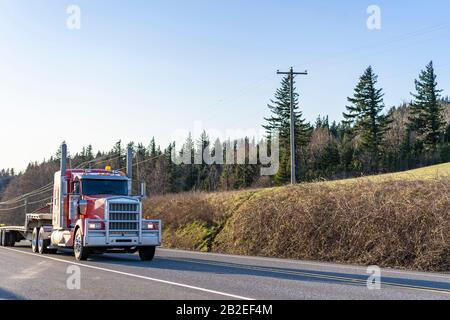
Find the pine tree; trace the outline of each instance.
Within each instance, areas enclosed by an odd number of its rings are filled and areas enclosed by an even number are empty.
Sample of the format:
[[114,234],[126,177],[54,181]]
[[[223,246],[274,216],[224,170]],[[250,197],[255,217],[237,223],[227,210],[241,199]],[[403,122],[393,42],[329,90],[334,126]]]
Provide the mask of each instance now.
[[147,155],[147,151],[143,144],[142,143],[138,143],[136,150],[135,158],[136,158],[135,162],[136,168],[136,178],[138,182],[142,182],[143,173],[142,172],[146,168],[140,163],[144,161]]
[[376,87],[378,77],[373,71],[370,65],[361,77],[355,89],[354,96],[347,99],[352,105],[346,107],[348,112],[343,114],[347,123],[353,125],[353,129],[361,138],[361,152],[368,151],[371,157],[370,162],[371,171],[378,172],[382,146],[384,140],[384,136],[388,128],[390,121],[389,117],[382,114],[384,108],[382,88],[378,89]]
[[164,189],[164,193],[172,193],[176,191],[176,186],[177,172],[175,164],[172,161],[172,149],[176,149],[175,142],[170,144],[169,145],[164,151],[163,164],[163,165]]
[[[277,89],[274,100],[272,100],[268,107],[272,114],[270,118],[265,118],[267,124],[262,126],[266,131],[269,138],[276,132],[279,134],[280,152],[280,169],[278,173],[275,177],[276,184],[284,184],[290,181],[290,102],[290,81],[288,76],[282,78],[281,87]],[[298,152],[308,143],[311,132],[311,126],[302,117],[302,113],[299,108],[299,96],[294,87],[295,136],[296,135],[297,163],[298,161]]]
[[115,168],[122,168],[126,166],[126,163],[124,153],[122,149],[122,143],[120,139],[119,141],[117,141],[112,150],[110,153],[111,157],[114,158],[118,157],[118,158],[109,162],[112,167]]
[[340,162],[340,158],[338,146],[336,142],[332,139],[330,138],[326,145],[325,145],[322,156],[321,155],[320,163],[322,167],[321,169],[327,173],[334,173],[337,169],[338,166]]
[[435,150],[445,129],[445,124],[443,116],[443,108],[439,100],[441,90],[437,89],[436,75],[434,71],[433,62],[431,61],[426,67],[426,69],[421,71],[418,80],[415,80],[416,93],[412,93],[414,100],[411,106],[411,112],[409,128],[417,134],[417,140],[420,145],[421,143],[426,150]]
[[155,139],[156,138],[152,137],[149,148],[150,152],[150,156],[153,157],[157,156],[156,145]]
[[196,142],[196,148],[194,157],[196,165],[195,166],[195,173],[197,178],[196,185],[196,189],[204,190],[204,182],[208,175],[208,167],[205,163],[203,156],[204,151],[210,146],[210,139],[206,131],[204,130]]
[[195,144],[192,138],[192,134],[190,132],[187,138],[180,151],[179,156],[181,160],[182,158],[184,163],[180,165],[182,173],[181,172],[182,178],[182,184],[183,184],[182,188],[184,191],[188,191],[192,190],[195,185],[196,181],[196,173],[197,169],[194,165]]

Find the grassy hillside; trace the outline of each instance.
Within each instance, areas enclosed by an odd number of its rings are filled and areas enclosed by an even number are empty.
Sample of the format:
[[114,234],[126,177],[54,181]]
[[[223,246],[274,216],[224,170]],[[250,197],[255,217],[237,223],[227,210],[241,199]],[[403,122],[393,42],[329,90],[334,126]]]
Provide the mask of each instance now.
[[450,271],[450,164],[446,164],[402,173],[330,182],[322,182],[275,188],[209,194],[195,193],[162,196],[149,199],[145,206],[149,217],[162,219],[164,223],[164,245],[168,247],[235,254],[253,255],[359,264],[376,264],[380,266],[435,271]]
[[[334,183],[348,183],[363,179],[375,182],[386,181],[398,180],[403,181],[428,180],[434,180],[442,178],[450,178],[450,163],[443,164],[427,167],[417,169],[403,172],[386,174],[381,175],[364,177],[355,179],[351,179],[336,181]],[[327,182],[332,183],[334,182]]]

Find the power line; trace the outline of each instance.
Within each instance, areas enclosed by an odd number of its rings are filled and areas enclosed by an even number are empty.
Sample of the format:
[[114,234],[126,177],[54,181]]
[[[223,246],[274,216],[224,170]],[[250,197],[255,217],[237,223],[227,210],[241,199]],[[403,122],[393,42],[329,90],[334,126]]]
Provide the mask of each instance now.
[[14,210],[36,204],[43,203],[45,201],[53,199],[51,198],[53,197],[48,197],[37,201],[29,202],[25,201],[25,203],[19,206],[14,207],[12,208],[8,208],[0,209],[0,212],[5,212]]
[[[162,155],[155,156],[145,160],[138,162],[134,163],[133,166],[137,166],[137,165],[151,161],[165,156],[164,154],[160,154]],[[128,167],[123,167],[117,170],[121,171],[124,170]]]
[[11,208],[0,209],[0,212],[10,211],[13,210],[25,207],[27,205],[25,204]]
[[[388,47],[392,44],[397,45],[399,42],[422,36],[428,34],[443,30],[450,27],[450,23],[446,22],[426,27],[410,32],[404,34],[400,34],[392,37],[384,41],[379,42],[343,50],[343,51],[338,52],[333,56],[345,56],[344,59],[334,57],[322,60],[320,61],[315,59],[305,62],[309,65],[316,63],[320,63],[321,65],[328,64],[339,65],[347,61],[352,61],[355,59],[348,55],[355,56],[355,52],[357,54],[363,53],[364,51],[386,47]],[[372,56],[373,54],[364,55],[364,57]],[[292,67],[298,67],[296,64]]]
[[0,205],[7,205],[16,203],[21,201],[28,197],[32,197],[49,191],[52,190],[53,186],[51,185],[54,183],[50,183],[50,184],[44,186],[25,194],[23,194],[19,196],[0,203]]
[[99,162],[96,162],[96,166],[97,165],[104,163],[105,163],[119,159],[123,157],[121,154],[120,156],[118,156],[114,158],[107,159]]
[[25,203],[28,205],[31,205],[41,203],[48,200],[50,200],[54,197],[47,197],[43,199],[37,201],[29,202]]
[[[0,201],[0,205],[9,205],[17,203],[26,199],[27,198],[36,196],[52,190],[53,188],[53,182],[50,183],[32,191],[21,195],[11,199],[1,202]],[[78,165],[77,169],[82,166],[90,163],[97,162],[97,164],[103,163],[108,161],[112,161],[117,159],[121,157],[122,156],[118,156],[113,158],[106,159],[100,162],[96,161],[101,160],[109,156],[102,156],[102,157],[89,161],[83,162],[82,164]]]
[[[83,166],[93,163],[97,164],[104,163],[106,162],[115,160],[120,158],[124,156],[120,155],[113,158],[107,158],[110,155],[105,155],[98,158],[88,161],[86,161],[78,165],[73,169],[82,169]],[[105,159],[106,157],[107,159]]]

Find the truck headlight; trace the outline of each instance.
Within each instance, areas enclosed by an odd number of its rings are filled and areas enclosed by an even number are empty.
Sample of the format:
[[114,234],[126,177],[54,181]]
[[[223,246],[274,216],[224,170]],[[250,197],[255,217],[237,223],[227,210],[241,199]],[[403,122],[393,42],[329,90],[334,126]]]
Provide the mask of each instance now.
[[159,224],[156,222],[145,222],[147,223],[143,223],[143,228],[144,230],[148,230],[152,231],[159,230]]
[[89,223],[88,228],[89,226],[89,230],[103,230],[103,225],[100,223]]

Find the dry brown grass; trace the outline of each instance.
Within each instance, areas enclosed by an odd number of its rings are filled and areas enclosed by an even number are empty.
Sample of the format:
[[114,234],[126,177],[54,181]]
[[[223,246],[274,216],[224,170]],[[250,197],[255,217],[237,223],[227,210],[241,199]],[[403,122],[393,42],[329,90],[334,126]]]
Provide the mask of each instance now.
[[199,193],[164,196],[150,199],[146,205],[151,217],[162,218],[165,227],[164,246],[226,253],[324,261],[366,265],[375,264],[380,266],[433,271],[450,271],[450,179],[435,180],[405,181],[394,180],[379,182],[364,180],[346,184],[315,183],[289,187],[238,192],[210,194]]

